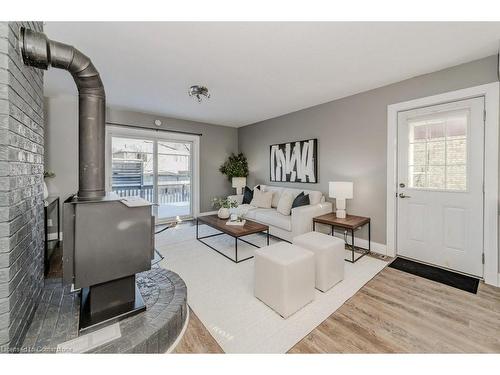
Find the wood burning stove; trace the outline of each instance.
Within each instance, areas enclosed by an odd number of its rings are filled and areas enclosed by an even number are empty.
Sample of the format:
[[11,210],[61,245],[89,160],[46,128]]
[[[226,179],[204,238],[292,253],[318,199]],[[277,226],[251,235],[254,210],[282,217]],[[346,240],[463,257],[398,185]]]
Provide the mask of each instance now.
[[87,330],[137,313],[146,309],[135,282],[135,274],[151,269],[151,260],[154,255],[154,223],[150,203],[142,199],[126,200],[105,191],[105,92],[98,72],[89,58],[72,46],[50,40],[44,34],[27,29],[21,28],[20,48],[24,64],[45,70],[50,66],[69,71],[73,77],[79,92],[79,188],[78,193],[66,200],[63,206],[63,279],[65,283],[73,284],[75,289],[81,289],[81,301],[80,330]]

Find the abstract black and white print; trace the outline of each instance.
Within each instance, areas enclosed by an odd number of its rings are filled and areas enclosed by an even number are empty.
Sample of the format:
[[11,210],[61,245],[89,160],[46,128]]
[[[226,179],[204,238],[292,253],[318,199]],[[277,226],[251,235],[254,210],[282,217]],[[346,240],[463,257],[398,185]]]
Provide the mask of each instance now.
[[270,180],[278,182],[289,182],[312,183],[317,183],[317,139],[301,141],[270,145]]

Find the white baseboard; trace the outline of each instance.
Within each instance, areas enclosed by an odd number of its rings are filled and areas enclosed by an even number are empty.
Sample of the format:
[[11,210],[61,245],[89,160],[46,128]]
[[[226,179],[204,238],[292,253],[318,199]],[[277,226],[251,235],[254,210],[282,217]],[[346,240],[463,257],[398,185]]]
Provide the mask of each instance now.
[[[387,248],[385,244],[381,244],[373,241],[371,241],[371,252],[387,256]],[[368,248],[368,240],[367,240],[355,237],[355,245],[364,248]],[[335,233],[335,237],[337,237],[341,239],[345,239],[344,238],[343,232],[340,232],[336,231]],[[347,238],[349,245],[350,243],[350,238],[351,240],[350,233]]]

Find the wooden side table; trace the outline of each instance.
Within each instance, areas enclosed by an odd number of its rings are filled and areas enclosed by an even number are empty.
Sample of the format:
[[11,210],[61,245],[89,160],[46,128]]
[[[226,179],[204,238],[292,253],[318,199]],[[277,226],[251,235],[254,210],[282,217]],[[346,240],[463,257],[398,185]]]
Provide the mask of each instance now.
[[[345,219],[337,218],[335,213],[333,212],[313,218],[313,231],[315,231],[316,223],[328,225],[331,227],[331,234],[334,236],[335,227],[339,227],[351,232],[351,236],[352,242],[350,246],[346,243],[350,248],[352,255],[351,259],[344,259],[347,261],[354,263],[360,259],[371,251],[371,221],[369,217],[364,217],[351,215],[347,215]],[[363,227],[364,225],[368,225],[368,249],[355,246],[355,239],[354,232],[359,228]],[[361,254],[359,257],[355,258],[355,250],[361,250]]]

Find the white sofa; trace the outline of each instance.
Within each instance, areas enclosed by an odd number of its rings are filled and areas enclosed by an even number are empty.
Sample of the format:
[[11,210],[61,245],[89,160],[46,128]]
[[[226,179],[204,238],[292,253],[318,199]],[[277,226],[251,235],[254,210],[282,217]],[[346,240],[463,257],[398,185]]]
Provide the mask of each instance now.
[[293,237],[312,231],[312,219],[317,216],[332,212],[332,204],[325,201],[325,198],[320,191],[297,189],[265,185],[260,184],[260,189],[264,191],[272,191],[278,195],[286,191],[290,192],[295,197],[302,192],[309,195],[310,205],[297,207],[291,210],[291,215],[284,215],[278,212],[275,207],[269,208],[259,208],[246,204],[242,204],[243,195],[234,195],[227,197],[238,202],[239,206],[237,210],[244,213],[246,218],[269,226],[270,234],[290,242],[292,241]]

